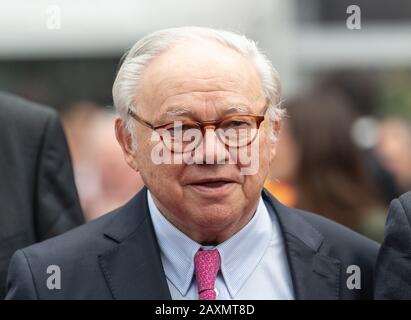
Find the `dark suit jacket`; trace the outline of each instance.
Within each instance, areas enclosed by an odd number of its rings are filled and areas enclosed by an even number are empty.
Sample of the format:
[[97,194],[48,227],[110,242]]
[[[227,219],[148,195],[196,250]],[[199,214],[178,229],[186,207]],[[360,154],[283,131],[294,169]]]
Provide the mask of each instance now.
[[[161,260],[159,248],[154,232],[147,204],[147,189],[143,188],[131,201],[124,206],[98,219],[55,238],[16,252],[11,262],[8,280],[8,299],[171,299]],[[295,293],[297,299],[371,299],[373,295],[373,268],[377,256],[378,244],[350,230],[320,216],[285,207],[264,190],[263,197],[270,213],[277,215],[285,242],[287,255]],[[358,265],[362,270],[361,289],[349,290],[346,285],[347,276],[346,270],[349,265]],[[51,274],[46,273],[48,265],[57,265],[61,271],[61,289],[48,290],[47,279]]]
[[376,271],[376,278],[375,299],[411,299],[411,192],[408,192],[397,199],[393,200],[390,207],[385,228],[384,239],[378,257]]
[[16,250],[64,232],[82,223],[83,219],[74,182],[70,158],[64,134],[57,113],[52,110],[13,96],[0,93],[0,298],[4,297],[7,269],[10,258]]

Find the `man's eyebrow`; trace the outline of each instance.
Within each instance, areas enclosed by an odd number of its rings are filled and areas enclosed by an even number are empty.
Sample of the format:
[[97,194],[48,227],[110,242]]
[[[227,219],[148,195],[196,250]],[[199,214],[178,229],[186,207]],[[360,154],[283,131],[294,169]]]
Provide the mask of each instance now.
[[235,113],[252,113],[252,109],[247,105],[233,105],[235,106],[230,106],[230,107],[224,110],[225,115],[226,114]]
[[187,116],[192,115],[192,108],[187,106],[178,106],[176,107],[172,107],[167,110],[163,113],[162,113],[157,121],[159,122],[163,121],[168,118],[171,118],[179,116]]
[[185,106],[182,106],[174,108],[168,110],[165,112],[165,116],[182,116],[192,114],[192,109],[189,107]]
[[[174,118],[172,117],[181,116],[193,116],[193,111],[191,107],[187,106],[179,106],[177,107],[171,108],[167,110],[162,114],[158,120],[159,121],[166,119],[169,117]],[[233,105],[223,110],[223,115],[241,113],[252,113],[252,109],[247,105]]]

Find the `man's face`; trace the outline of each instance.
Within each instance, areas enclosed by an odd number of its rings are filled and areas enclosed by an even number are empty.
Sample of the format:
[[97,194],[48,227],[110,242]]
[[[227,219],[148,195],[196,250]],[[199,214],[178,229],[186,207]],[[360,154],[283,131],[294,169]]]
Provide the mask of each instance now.
[[[242,163],[228,164],[228,159],[233,156],[226,146],[222,148],[223,152],[214,152],[213,145],[222,144],[212,130],[204,136],[202,157],[213,157],[216,161],[212,164],[154,164],[152,157],[153,147],[160,142],[151,141],[153,130],[138,123],[136,124],[137,148],[136,152],[126,153],[126,159],[130,166],[139,171],[146,185],[150,190],[156,204],[168,220],[184,232],[199,242],[221,242],[244,226],[251,218],[257,205],[264,181],[268,173],[269,163],[274,154],[274,146],[270,140],[269,133],[270,127],[268,114],[260,127],[256,154],[251,155],[258,158],[258,169],[256,174],[250,175],[241,174]],[[261,115],[265,109],[266,103],[259,78],[253,65],[245,58],[235,51],[210,42],[174,46],[150,62],[136,91],[137,115],[155,125],[160,125],[177,120],[192,119],[198,121],[218,120],[230,115],[236,114],[233,108],[247,109],[250,114]],[[183,105],[185,110],[183,114],[176,115],[175,110],[179,110]],[[224,164],[215,164],[223,159]],[[116,130],[122,130],[119,125]]]

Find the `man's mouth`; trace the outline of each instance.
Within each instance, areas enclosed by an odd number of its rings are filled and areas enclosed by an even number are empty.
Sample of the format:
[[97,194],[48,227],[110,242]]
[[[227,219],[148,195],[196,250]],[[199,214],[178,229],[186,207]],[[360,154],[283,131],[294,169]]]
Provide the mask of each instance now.
[[225,185],[226,184],[232,182],[220,181],[217,181],[213,182],[209,182],[199,183],[193,184],[197,186],[202,186],[210,188],[218,188]]
[[229,191],[236,183],[234,180],[221,178],[222,179],[214,178],[212,179],[205,179],[197,181],[194,182],[189,184],[192,188],[199,192],[204,193],[216,195],[220,194],[223,195],[224,193]]

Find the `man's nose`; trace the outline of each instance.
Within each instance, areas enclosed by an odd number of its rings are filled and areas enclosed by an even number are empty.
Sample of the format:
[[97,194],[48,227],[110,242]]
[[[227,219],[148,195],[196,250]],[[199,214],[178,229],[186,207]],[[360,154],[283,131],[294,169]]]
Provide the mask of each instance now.
[[215,129],[212,127],[206,127],[205,130],[202,143],[202,147],[199,156],[202,161],[199,161],[203,164],[223,164],[227,161],[229,156],[225,144],[221,142],[216,133]]

